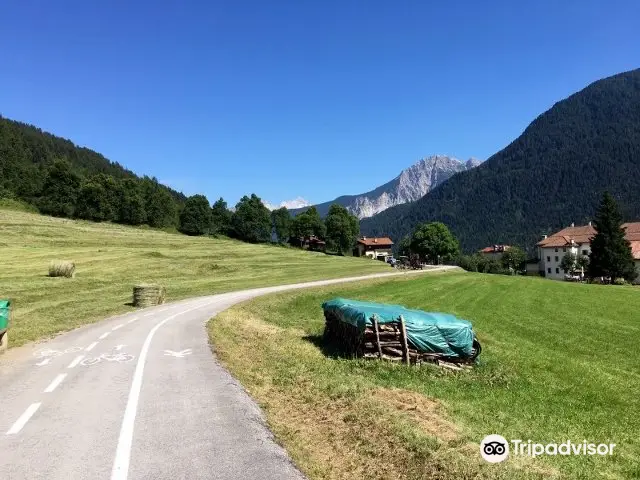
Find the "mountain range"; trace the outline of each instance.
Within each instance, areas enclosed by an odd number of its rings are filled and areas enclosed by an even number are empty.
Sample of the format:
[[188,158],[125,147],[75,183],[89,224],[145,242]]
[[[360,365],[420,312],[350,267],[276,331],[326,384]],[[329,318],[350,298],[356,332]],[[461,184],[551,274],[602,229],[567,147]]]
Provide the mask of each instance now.
[[592,219],[602,194],[606,189],[617,199],[625,221],[640,220],[640,68],[597,81],[556,104],[533,121],[517,139],[477,167],[453,176],[415,202],[393,207],[361,222],[361,233],[368,235],[389,235],[396,241],[411,232],[419,222],[444,221],[458,238],[463,249],[469,251],[499,243],[518,244],[533,253],[534,245],[542,236],[574,223],[585,224]]
[[[315,205],[321,216],[325,216],[328,212],[330,206],[335,203],[342,205],[360,219],[367,218],[394,206],[404,204],[418,200],[438,185],[457,173],[469,170],[477,166],[481,163],[478,159],[472,158],[464,162],[456,158],[444,155],[434,155],[422,159],[406,169],[390,181],[368,192],[362,194],[341,196],[331,201]],[[294,215],[306,210],[308,207],[290,209]]]

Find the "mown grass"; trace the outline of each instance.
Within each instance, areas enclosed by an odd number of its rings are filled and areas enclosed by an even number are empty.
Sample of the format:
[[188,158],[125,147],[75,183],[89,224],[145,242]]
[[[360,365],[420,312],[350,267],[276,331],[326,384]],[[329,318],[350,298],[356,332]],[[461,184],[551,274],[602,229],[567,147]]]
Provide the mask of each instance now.
[[[640,354],[640,291],[634,287],[584,285],[529,278],[460,273],[426,275],[417,279],[384,280],[287,293],[260,298],[225,311],[209,323],[210,336],[219,357],[264,408],[271,427],[302,470],[312,479],[355,478],[429,478],[450,479],[473,478],[640,478]],[[471,372],[453,373],[433,367],[416,368],[371,361],[336,359],[324,354],[321,338],[324,322],[320,302],[337,295],[360,299],[404,304],[413,308],[449,312],[472,321],[483,347],[480,364]],[[479,456],[479,444],[484,435],[499,433],[506,438],[545,443],[567,441],[617,443],[613,457],[511,457],[502,464],[489,465]]]
[[[97,320],[108,315],[131,310],[132,287],[140,283],[160,283],[166,287],[168,300],[240,289],[302,281],[390,271],[388,266],[364,259],[339,257],[268,245],[252,245],[224,238],[192,237],[145,228],[137,228],[48,217],[13,209],[0,209],[0,297],[14,300],[15,314],[10,333],[12,347]],[[48,277],[49,262],[60,259],[71,261],[76,265],[75,278]]]

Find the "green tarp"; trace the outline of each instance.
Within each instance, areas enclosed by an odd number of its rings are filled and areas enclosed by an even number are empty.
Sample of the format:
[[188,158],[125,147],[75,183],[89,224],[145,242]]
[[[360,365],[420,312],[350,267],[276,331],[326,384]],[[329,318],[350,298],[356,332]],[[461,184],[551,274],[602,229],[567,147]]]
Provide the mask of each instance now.
[[9,317],[10,309],[10,300],[0,300],[0,332],[4,331],[8,326]]
[[472,356],[474,334],[471,323],[450,314],[435,312],[427,312],[409,309],[401,305],[394,305],[360,301],[341,298],[336,298],[322,303],[323,311],[333,313],[341,320],[355,326],[361,331],[372,324],[371,318],[375,314],[380,324],[397,322],[401,314],[405,320],[408,342],[421,352],[440,353],[450,357],[463,358]]

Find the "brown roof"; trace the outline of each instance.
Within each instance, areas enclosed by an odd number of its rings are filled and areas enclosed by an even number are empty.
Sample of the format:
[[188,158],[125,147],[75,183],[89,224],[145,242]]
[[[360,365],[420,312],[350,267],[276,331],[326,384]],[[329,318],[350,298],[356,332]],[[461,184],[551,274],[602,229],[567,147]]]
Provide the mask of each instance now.
[[[537,246],[544,247],[563,247],[571,244],[571,240],[578,244],[589,243],[596,232],[595,228],[591,225],[586,226],[570,227],[565,228],[543,240],[537,243]],[[630,241],[640,241],[640,222],[624,223],[622,226],[626,231],[626,238]]]
[[388,237],[364,237],[360,239],[357,242],[366,246],[390,246],[394,244],[392,240]]
[[511,248],[511,246],[507,245],[491,245],[493,246],[486,247],[479,251],[482,253],[501,253]]
[[626,234],[625,237],[631,242],[636,241],[640,241],[640,222],[634,222],[630,223],[625,223],[621,226],[625,229]]

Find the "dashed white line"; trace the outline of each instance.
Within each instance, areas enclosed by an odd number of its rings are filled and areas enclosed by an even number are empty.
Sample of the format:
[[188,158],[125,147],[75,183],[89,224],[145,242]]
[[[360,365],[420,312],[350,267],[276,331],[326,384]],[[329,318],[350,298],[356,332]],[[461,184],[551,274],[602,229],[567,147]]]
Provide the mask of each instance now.
[[120,324],[112,328],[113,331],[117,330],[122,327],[123,327],[123,324]]
[[134,318],[128,321],[127,323],[130,324],[137,320],[137,316],[136,318]]
[[144,315],[142,316],[146,317],[150,316],[154,314],[154,312],[150,312]]
[[69,364],[67,368],[73,368],[76,366],[84,359],[84,355],[79,355]]
[[106,332],[102,334],[99,338],[101,340],[106,338],[111,332]]
[[24,426],[28,421],[35,413],[41,405],[41,402],[31,404],[6,433],[8,435],[15,434],[19,433]]
[[50,393],[52,392],[60,385],[67,375],[66,373],[62,374],[59,374],[44,391],[44,393]]
[[87,351],[87,352],[92,350],[98,343],[99,342],[94,342],[92,343],[88,346],[86,347],[85,351]]

